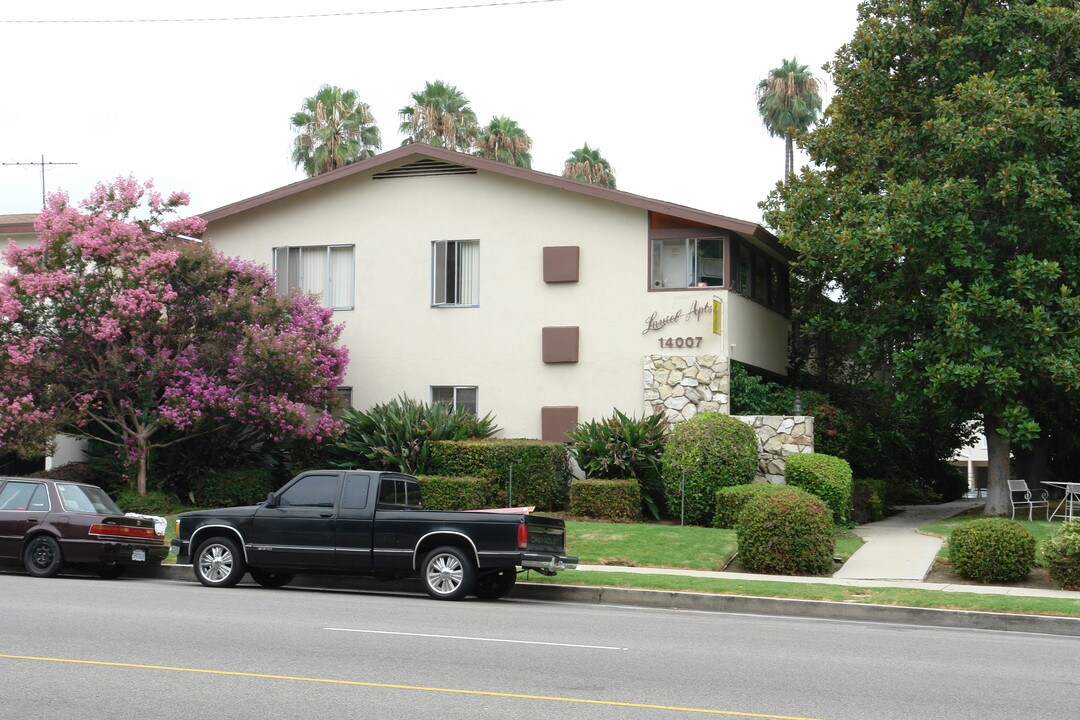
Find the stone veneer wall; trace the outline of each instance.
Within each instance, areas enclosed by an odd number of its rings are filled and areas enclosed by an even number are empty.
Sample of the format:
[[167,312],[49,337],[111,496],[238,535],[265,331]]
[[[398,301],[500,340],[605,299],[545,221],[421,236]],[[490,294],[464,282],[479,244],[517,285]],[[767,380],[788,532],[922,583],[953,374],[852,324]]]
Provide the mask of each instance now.
[[[648,415],[663,414],[669,426],[692,418],[699,412],[717,412],[729,414],[729,361],[727,357],[708,355],[696,356],[650,355],[644,357],[644,413]],[[787,455],[813,452],[813,416],[736,416],[753,428],[758,439],[759,467],[756,482],[784,483],[785,459]]]
[[699,412],[714,412],[729,413],[729,360],[725,357],[709,355],[687,356],[650,355],[644,357],[644,411],[646,415],[663,414],[670,425],[683,420],[689,420]]
[[734,416],[752,427],[758,439],[759,467],[755,481],[776,484],[783,484],[786,464],[786,457],[793,454],[814,453],[813,440],[814,418],[810,416]]

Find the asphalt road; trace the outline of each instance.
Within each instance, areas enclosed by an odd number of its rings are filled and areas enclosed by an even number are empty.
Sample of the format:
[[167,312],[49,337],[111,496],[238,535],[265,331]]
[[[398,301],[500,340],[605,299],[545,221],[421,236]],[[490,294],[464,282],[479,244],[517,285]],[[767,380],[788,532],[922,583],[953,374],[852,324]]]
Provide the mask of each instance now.
[[206,718],[584,718],[777,717],[831,720],[1076,718],[1080,701],[1080,638],[1034,634],[521,601],[443,603],[420,597],[337,590],[208,589],[189,582],[143,579],[108,581],[89,578],[34,579],[20,574],[0,574],[0,719],[75,718],[82,720],[151,717],[191,720]]

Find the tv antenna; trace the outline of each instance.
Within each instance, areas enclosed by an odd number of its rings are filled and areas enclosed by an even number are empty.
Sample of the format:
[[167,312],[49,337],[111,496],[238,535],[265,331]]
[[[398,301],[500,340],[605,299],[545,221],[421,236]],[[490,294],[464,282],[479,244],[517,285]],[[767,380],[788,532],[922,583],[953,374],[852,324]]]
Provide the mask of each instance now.
[[41,177],[42,203],[42,208],[44,209],[46,200],[45,181],[45,167],[56,165],[75,165],[79,163],[71,162],[46,162],[42,153],[40,161],[28,162],[4,162],[0,164],[6,166],[36,166],[40,167]]

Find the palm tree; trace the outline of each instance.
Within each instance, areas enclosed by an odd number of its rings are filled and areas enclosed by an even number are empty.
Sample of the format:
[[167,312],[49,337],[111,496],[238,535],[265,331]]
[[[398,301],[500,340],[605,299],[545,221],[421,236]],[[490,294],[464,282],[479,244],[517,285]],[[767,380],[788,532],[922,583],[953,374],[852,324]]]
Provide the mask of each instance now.
[[504,116],[493,117],[488,125],[480,130],[476,142],[477,156],[524,168],[531,168],[531,154],[532,140],[516,122]]
[[595,148],[590,148],[586,142],[583,147],[572,151],[571,155],[565,162],[562,177],[612,189],[616,188],[615,174],[609,162],[601,156],[600,151]]
[[297,133],[293,146],[292,159],[297,167],[302,167],[309,178],[372,156],[381,148],[381,137],[369,105],[358,100],[357,92],[324,84],[313,97],[305,98],[299,111],[292,116],[291,125]]
[[472,147],[477,131],[477,118],[467,99],[455,86],[437,80],[425,83],[424,90],[412,93],[412,104],[402,107],[399,112],[401,123],[399,129],[406,137],[402,145],[419,142],[466,152]]
[[793,140],[797,133],[804,132],[817,121],[818,114],[822,108],[822,100],[819,94],[819,83],[808,70],[807,66],[799,64],[794,57],[790,60],[784,59],[780,67],[772,69],[767,77],[759,82],[756,92],[758,110],[770,135],[785,138],[785,182],[794,172]]

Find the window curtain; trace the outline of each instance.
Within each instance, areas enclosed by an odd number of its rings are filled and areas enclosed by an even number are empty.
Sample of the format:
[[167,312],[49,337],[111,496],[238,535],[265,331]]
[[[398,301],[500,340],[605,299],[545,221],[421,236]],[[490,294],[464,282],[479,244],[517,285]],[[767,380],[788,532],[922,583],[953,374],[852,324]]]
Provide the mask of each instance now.
[[329,247],[329,273],[328,308],[353,308],[355,303],[353,295],[355,266],[354,257],[354,247]]
[[457,305],[479,305],[479,243],[475,241],[457,242],[458,256],[458,290]]
[[304,292],[317,294],[320,298],[323,305],[327,305],[327,268],[328,256],[325,247],[304,249],[300,257],[301,274],[300,281],[300,287]]

